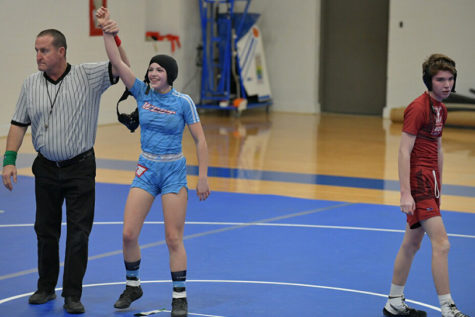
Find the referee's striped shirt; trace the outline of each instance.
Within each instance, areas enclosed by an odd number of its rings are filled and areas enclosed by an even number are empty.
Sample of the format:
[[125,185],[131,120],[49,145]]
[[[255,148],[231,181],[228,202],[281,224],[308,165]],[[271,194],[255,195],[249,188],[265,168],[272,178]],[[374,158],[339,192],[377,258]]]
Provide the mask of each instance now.
[[66,71],[58,80],[54,81],[43,72],[37,72],[31,75],[24,81],[11,123],[20,126],[26,126],[31,125],[32,141],[35,149],[48,159],[54,161],[63,161],[74,157],[92,148],[94,144],[96,135],[99,108],[101,95],[111,84],[115,84],[119,78],[112,78],[111,66],[109,62],[102,62],[98,63],[88,63],[72,66],[68,64]]

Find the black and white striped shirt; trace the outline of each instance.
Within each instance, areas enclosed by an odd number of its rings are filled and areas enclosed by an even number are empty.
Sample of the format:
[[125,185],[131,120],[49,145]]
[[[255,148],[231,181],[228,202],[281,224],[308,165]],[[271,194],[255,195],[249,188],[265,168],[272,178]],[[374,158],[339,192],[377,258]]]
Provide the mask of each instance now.
[[31,124],[32,141],[35,149],[48,159],[54,161],[63,161],[76,156],[92,148],[95,141],[100,101],[101,95],[111,84],[115,84],[119,78],[112,78],[111,66],[109,62],[101,62],[99,63],[86,63],[72,66],[68,64],[66,71],[58,80],[54,81],[43,72],[38,72],[31,75],[24,81],[11,123],[20,126],[27,126]]

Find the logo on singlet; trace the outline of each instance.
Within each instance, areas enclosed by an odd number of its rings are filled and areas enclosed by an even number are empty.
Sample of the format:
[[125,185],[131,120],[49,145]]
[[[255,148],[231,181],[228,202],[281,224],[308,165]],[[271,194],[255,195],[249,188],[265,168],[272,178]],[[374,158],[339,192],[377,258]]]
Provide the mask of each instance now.
[[436,136],[440,134],[443,128],[442,117],[441,113],[442,107],[432,107],[433,111],[434,109],[435,122],[431,132],[432,135]]
[[151,104],[147,102],[146,101],[142,107],[143,109],[148,110],[152,112],[160,113],[165,114],[176,114],[176,111],[169,110],[158,107]]
[[149,169],[145,167],[139,164],[138,163],[136,171],[136,176],[138,177],[140,177]]

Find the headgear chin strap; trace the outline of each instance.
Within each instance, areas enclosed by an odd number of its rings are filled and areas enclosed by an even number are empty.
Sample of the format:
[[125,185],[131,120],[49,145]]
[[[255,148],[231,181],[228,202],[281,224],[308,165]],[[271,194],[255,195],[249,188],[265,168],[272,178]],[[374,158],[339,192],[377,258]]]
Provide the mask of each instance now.
[[116,109],[118,118],[118,121],[126,126],[131,132],[131,133],[135,131],[139,125],[139,119],[138,108],[135,109],[132,113],[128,114],[123,113],[119,113],[119,103],[127,99],[129,95],[131,95],[130,91],[126,88],[124,92],[117,103]]

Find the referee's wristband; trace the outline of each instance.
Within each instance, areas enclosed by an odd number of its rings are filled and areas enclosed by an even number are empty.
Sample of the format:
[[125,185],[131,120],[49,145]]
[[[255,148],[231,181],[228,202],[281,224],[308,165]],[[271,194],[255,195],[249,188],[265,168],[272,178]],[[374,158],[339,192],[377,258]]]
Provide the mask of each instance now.
[[10,165],[15,165],[17,156],[17,152],[13,151],[6,151],[4,155],[3,166]]
[[118,35],[115,35],[114,38],[115,41],[118,48],[121,44],[121,40]]

